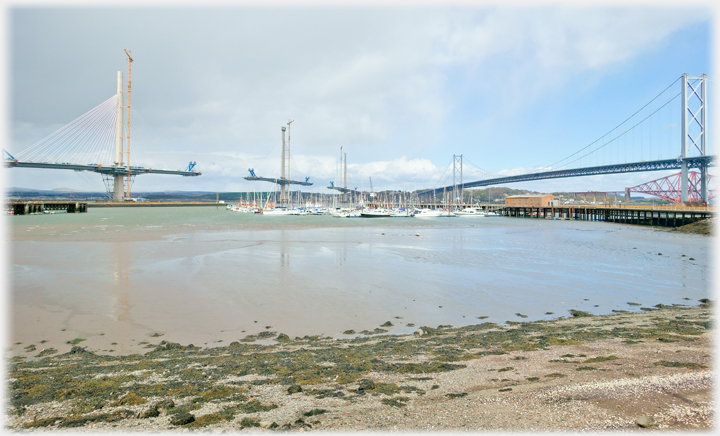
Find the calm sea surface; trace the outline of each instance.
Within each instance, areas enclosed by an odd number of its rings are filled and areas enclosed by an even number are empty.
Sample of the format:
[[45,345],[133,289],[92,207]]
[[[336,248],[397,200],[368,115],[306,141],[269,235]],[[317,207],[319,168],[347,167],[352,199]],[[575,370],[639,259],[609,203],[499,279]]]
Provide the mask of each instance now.
[[74,338],[86,338],[88,347],[125,353],[143,341],[158,342],[151,334],[162,334],[162,339],[207,346],[231,341],[266,330],[297,336],[321,334],[342,337],[345,330],[371,330],[390,320],[392,333],[411,332],[418,326],[463,325],[489,321],[498,323],[569,316],[570,308],[604,315],[614,310],[636,311],[659,303],[696,305],[698,299],[712,297],[712,238],[616,224],[495,217],[416,219],[341,219],[328,216],[276,217],[237,213],[211,207],[180,208],[90,208],[87,213],[8,217],[11,339],[28,344],[44,340],[61,345]]

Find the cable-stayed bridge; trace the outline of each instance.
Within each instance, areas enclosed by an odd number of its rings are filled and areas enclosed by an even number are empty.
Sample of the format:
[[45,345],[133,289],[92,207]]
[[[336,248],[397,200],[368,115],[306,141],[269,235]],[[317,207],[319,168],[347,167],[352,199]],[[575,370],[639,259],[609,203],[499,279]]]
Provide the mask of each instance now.
[[[569,156],[539,170],[522,174],[508,175],[493,174],[473,165],[470,166],[474,176],[479,176],[480,180],[463,182],[463,157],[455,155],[452,162],[437,185],[446,185],[419,192],[420,196],[425,196],[477,187],[546,179],[680,169],[679,191],[681,201],[686,202],[692,198],[699,198],[708,203],[708,167],[715,165],[715,156],[708,153],[708,134],[707,91],[708,75],[696,77],[684,74],[623,122],[596,140]],[[681,92],[673,92],[672,88],[679,82]],[[451,167],[452,176],[443,178]],[[693,169],[698,170],[697,175],[690,173]],[[452,178],[452,184],[446,184]]]
[[[156,174],[190,176],[198,176],[202,173],[194,170],[196,162],[190,162],[185,170],[152,168],[130,164],[131,114],[131,67],[133,59],[127,51],[128,59],[128,73],[127,90],[122,90],[122,72],[117,72],[117,93],[89,111],[32,145],[19,152],[12,154],[3,149],[3,158],[7,168],[17,168],[59,169],[99,173],[103,178],[109,197],[116,202],[130,197],[130,188],[136,176],[146,174]],[[134,149],[133,156],[137,154]]]

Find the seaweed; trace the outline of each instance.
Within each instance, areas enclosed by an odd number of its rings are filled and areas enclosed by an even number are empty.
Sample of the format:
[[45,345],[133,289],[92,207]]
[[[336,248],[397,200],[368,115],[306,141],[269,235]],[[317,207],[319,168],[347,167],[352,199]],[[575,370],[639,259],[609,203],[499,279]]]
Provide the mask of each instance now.
[[687,362],[665,361],[659,361],[654,363],[656,366],[688,368],[689,369],[707,369],[706,365],[694,363]]

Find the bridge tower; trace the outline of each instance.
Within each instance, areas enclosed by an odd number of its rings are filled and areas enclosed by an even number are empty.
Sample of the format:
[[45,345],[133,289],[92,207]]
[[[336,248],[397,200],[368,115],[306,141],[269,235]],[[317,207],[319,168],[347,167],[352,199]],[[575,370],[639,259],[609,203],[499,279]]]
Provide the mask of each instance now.
[[[682,77],[682,84],[681,147],[681,175],[680,179],[681,203],[688,202],[690,192],[688,166],[685,160],[693,146],[703,157],[707,155],[707,74],[698,77],[694,77],[684,73]],[[708,175],[707,162],[704,162],[700,169],[700,187],[701,201],[708,204]],[[701,81],[694,84],[690,81]]]
[[[115,159],[114,164],[117,168],[123,166],[123,117],[122,72],[118,71],[117,74],[117,98],[116,121]],[[123,184],[124,174],[113,174],[113,201],[122,201],[123,199],[124,188]]]
[[[462,204],[464,204],[463,188],[462,173],[462,155],[453,155],[453,195],[455,199],[453,203],[457,203],[458,201]],[[459,198],[458,195],[458,187],[460,189]]]
[[[282,133],[282,142],[281,165],[281,180],[286,181],[286,148],[285,135],[286,127],[282,125],[281,129]],[[280,183],[280,203],[283,205],[287,205],[288,199],[286,188],[288,186],[284,183]]]

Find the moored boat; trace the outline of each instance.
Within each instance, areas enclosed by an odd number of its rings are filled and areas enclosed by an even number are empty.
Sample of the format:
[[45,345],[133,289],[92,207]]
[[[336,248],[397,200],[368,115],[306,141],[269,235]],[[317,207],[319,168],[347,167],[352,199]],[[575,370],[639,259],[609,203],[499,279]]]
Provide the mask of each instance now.
[[485,217],[486,215],[484,211],[483,211],[479,208],[466,208],[460,211],[455,211],[455,215],[457,216],[464,217]]
[[364,209],[360,214],[360,218],[381,218],[390,217],[391,215],[390,211],[380,208],[373,208],[371,209]]
[[443,211],[436,209],[415,209],[415,211],[414,216],[418,218],[431,218],[440,217],[443,212]]

